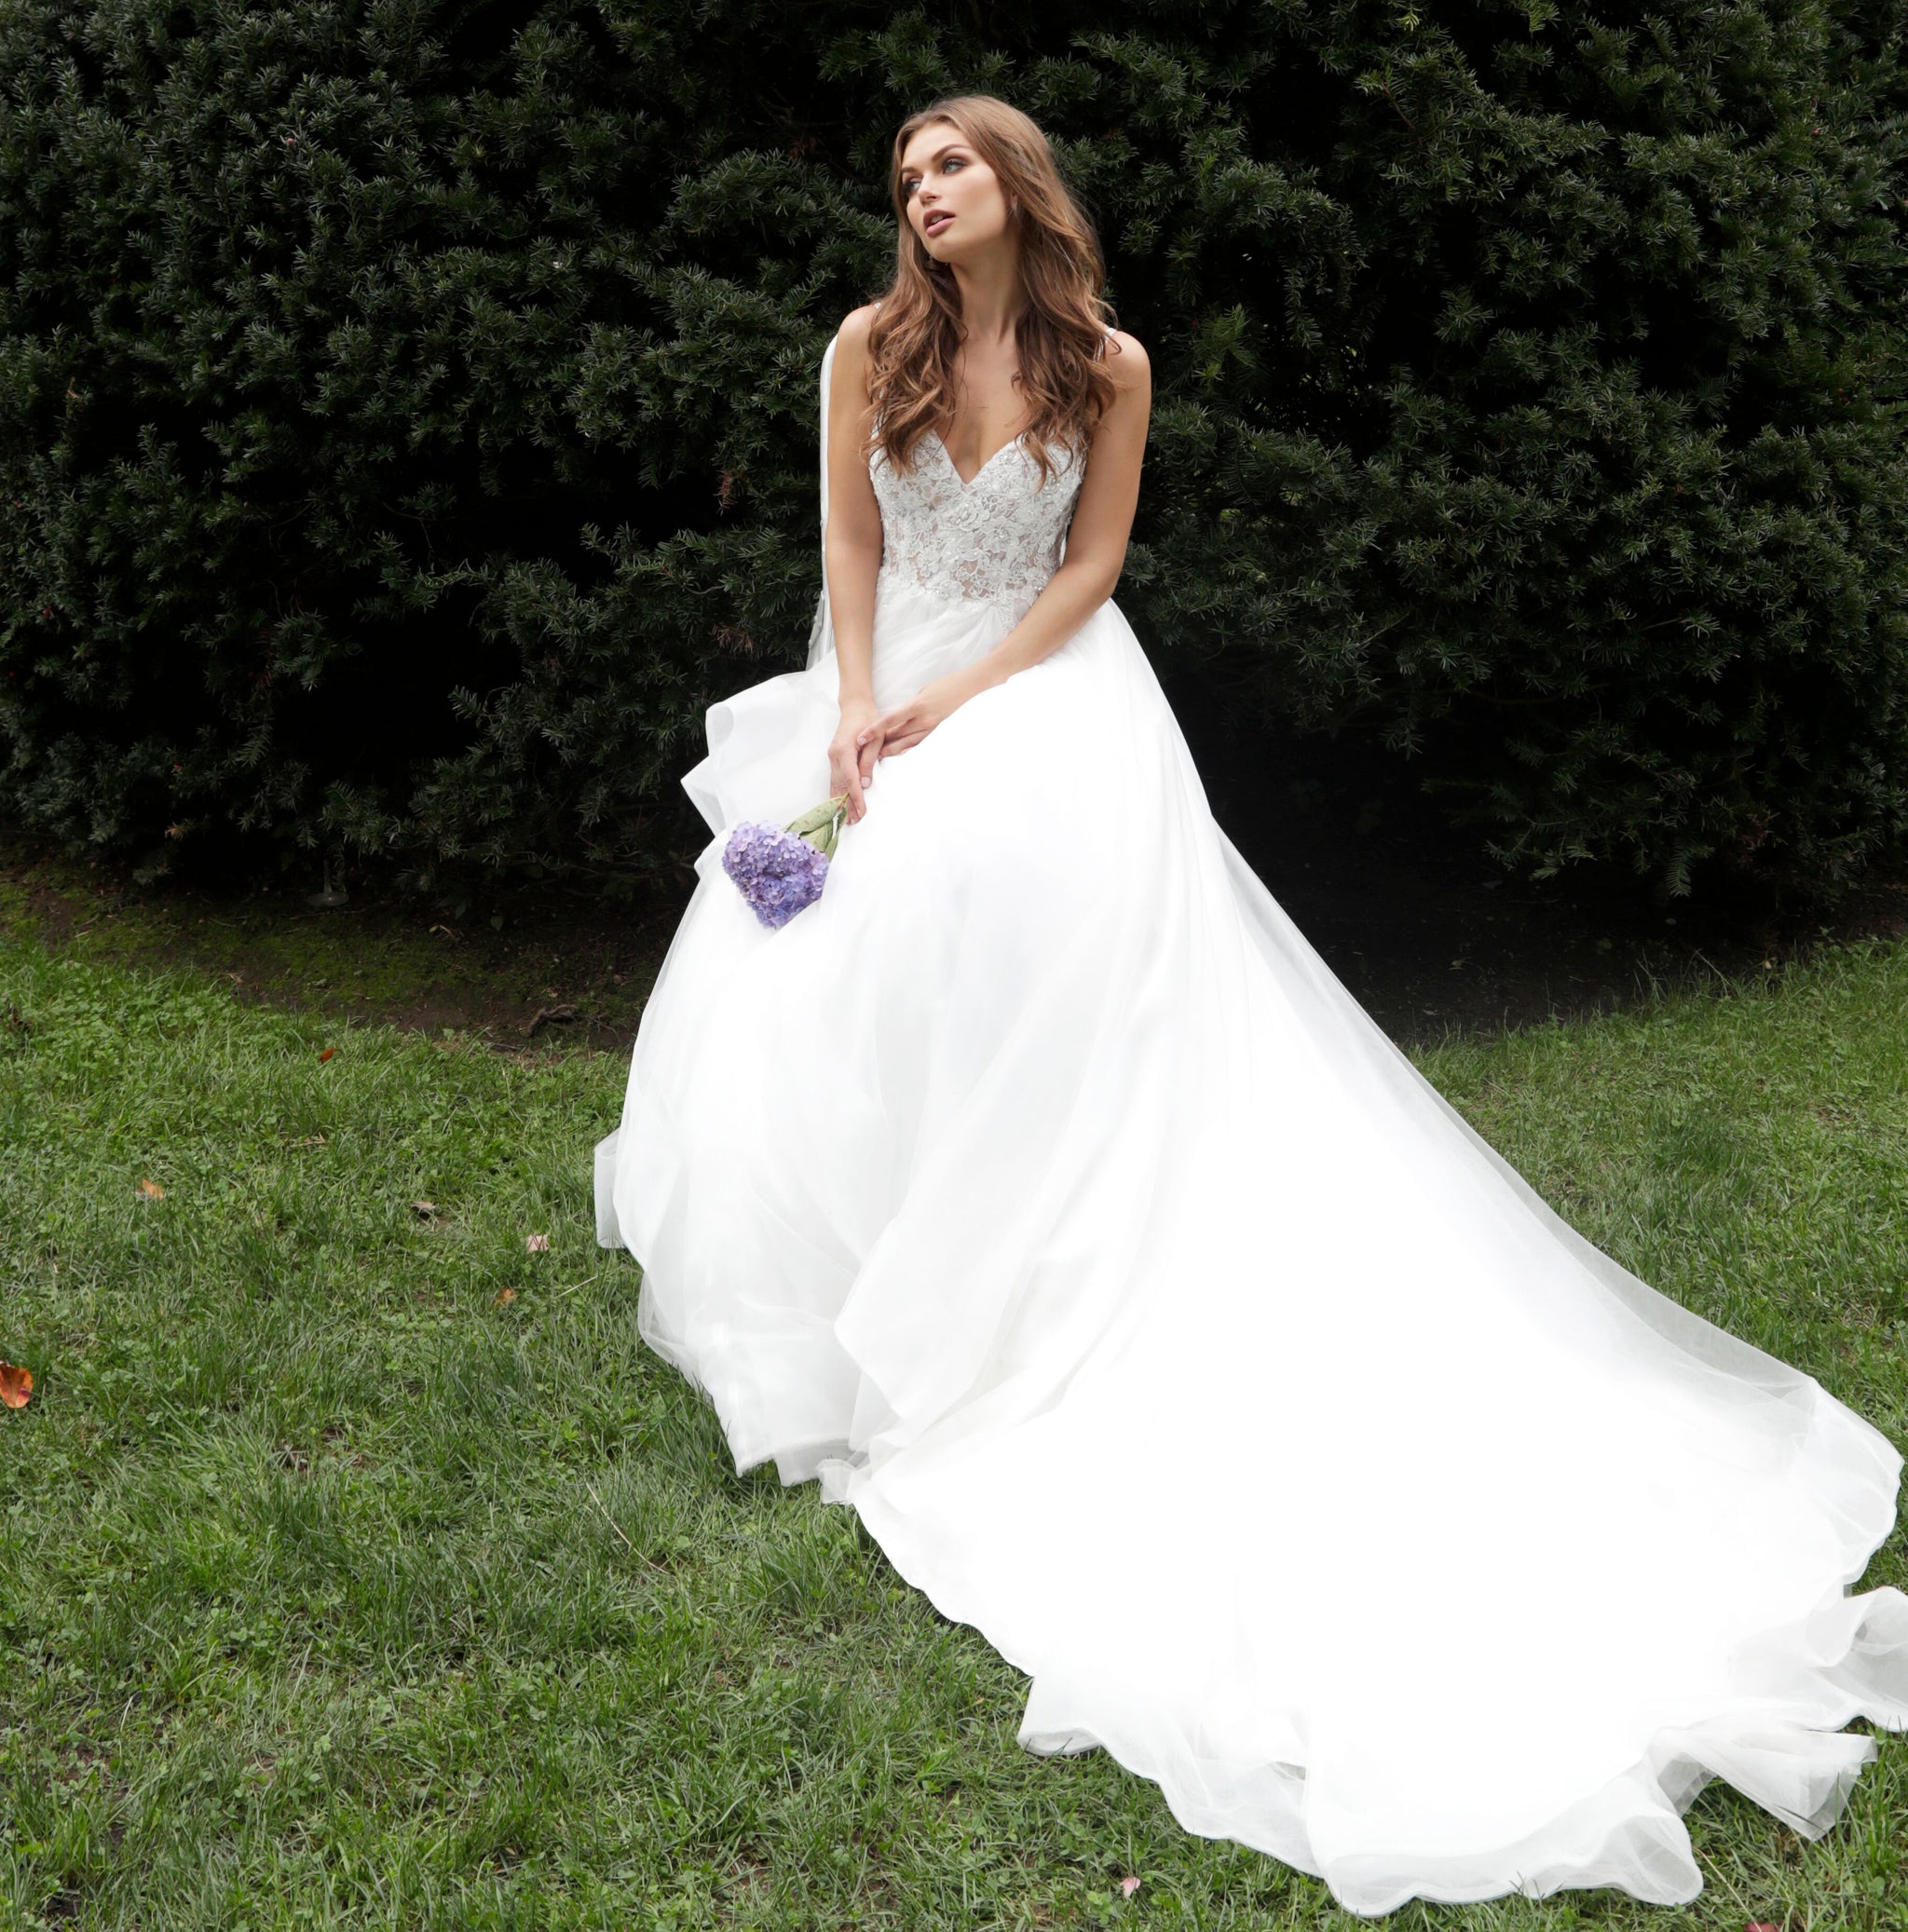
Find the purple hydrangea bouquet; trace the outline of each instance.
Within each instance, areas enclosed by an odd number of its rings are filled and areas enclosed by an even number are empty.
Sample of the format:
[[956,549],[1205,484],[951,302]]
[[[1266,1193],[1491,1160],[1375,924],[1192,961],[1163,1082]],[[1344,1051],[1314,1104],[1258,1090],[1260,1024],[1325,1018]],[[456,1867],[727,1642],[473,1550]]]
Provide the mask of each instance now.
[[747,820],[733,827],[724,847],[722,865],[765,928],[778,929],[820,897],[846,815],[846,792],[825,801],[781,828]]

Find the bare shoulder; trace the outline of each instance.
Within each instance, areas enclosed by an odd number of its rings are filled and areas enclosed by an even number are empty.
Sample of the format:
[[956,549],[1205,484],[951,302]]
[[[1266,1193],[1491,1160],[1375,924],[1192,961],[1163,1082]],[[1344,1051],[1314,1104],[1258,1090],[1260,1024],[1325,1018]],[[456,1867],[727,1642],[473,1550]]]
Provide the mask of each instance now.
[[1123,331],[1113,331],[1110,337],[1107,365],[1117,390],[1124,392],[1147,388],[1150,384],[1150,362],[1144,348],[1137,337]]
[[837,335],[840,347],[855,355],[865,355],[871,328],[879,305],[870,302],[851,312],[842,321]]

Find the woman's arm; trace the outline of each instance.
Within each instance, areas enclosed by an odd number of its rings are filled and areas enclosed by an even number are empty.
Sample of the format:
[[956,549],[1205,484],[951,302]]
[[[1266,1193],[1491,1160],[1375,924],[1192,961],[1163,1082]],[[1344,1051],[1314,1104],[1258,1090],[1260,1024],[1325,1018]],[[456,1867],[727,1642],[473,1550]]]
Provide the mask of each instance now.
[[831,793],[848,795],[848,820],[855,823],[865,811],[864,790],[871,779],[878,751],[863,742],[865,728],[879,715],[873,694],[872,655],[876,578],[883,549],[881,520],[865,454],[871,411],[867,388],[868,334],[875,309],[870,305],[849,315],[838,334],[831,381],[829,419],[825,427],[829,510],[824,539],[824,558],[837,655],[840,721],[829,749]]
[[876,718],[861,734],[864,749],[875,745],[883,756],[906,752],[968,699],[1036,663],[1069,640],[1112,593],[1123,567],[1135,510],[1150,414],[1150,364],[1138,340],[1116,333],[1108,366],[1115,383],[1115,401],[1097,428],[1068,537],[1064,561],[1019,624],[990,652],[972,665],[929,684],[906,703]]

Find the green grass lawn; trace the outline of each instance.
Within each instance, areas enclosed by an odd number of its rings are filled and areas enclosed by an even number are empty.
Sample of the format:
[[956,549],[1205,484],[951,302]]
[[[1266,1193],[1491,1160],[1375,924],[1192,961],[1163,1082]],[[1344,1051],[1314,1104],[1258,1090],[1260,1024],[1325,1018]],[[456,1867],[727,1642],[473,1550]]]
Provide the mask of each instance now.
[[[620,1103],[621,1057],[553,1049],[530,1054],[243,1005],[216,978],[134,971],[0,938],[0,1354],[39,1377],[32,1407],[0,1416],[0,1925],[198,1926],[1350,1926],[1320,1885],[1263,1857],[1182,1835],[1152,1789],[1100,1758],[1040,1762],[1015,1748],[1022,1684],[974,1633],[946,1625],[897,1580],[851,1517],[763,1476],[737,1480],[710,1412],[636,1338],[633,1265],[593,1246],[588,1151]],[[1582,1228],[1669,1292],[1804,1367],[1901,1442],[1908,1435],[1908,950],[1835,953],[1751,991],[1427,1054],[1427,1070]],[[1397,1926],[1885,1927],[1908,1922],[1908,1740],[1888,1740],[1831,1837],[1807,1845],[1720,1786],[1690,1814],[1709,1890],[1675,1915],[1604,1893],[1400,1912]],[[1899,1537],[1869,1579],[1908,1583]]]

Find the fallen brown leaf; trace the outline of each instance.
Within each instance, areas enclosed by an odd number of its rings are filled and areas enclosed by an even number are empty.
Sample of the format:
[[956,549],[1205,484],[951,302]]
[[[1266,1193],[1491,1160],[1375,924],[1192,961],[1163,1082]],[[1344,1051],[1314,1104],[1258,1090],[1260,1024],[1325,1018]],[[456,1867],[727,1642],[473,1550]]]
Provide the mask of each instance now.
[[540,1027],[546,1025],[573,1023],[578,1017],[574,1002],[564,1002],[557,1005],[539,1009],[523,1029],[525,1038],[533,1037]]
[[329,1047],[320,1052],[318,1056],[320,1063],[327,1062],[335,1055],[337,1049]]
[[135,1190],[136,1195],[146,1200],[157,1201],[164,1198],[165,1189],[151,1178],[143,1178],[138,1184]]
[[412,1211],[420,1218],[428,1221],[436,1218],[439,1215],[440,1211],[436,1204],[428,1200],[415,1200],[410,1204]]
[[0,1403],[10,1408],[23,1408],[30,1400],[34,1385],[34,1378],[30,1370],[0,1360]]
[[517,1291],[513,1288],[507,1287],[500,1290],[494,1299],[494,1305],[499,1307],[508,1306],[517,1299]]

